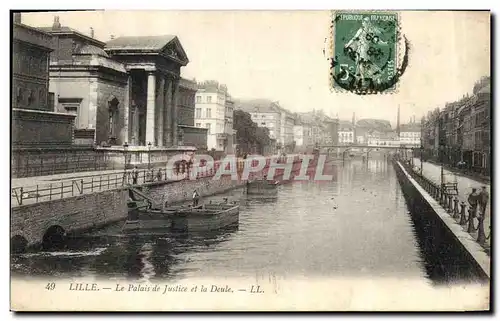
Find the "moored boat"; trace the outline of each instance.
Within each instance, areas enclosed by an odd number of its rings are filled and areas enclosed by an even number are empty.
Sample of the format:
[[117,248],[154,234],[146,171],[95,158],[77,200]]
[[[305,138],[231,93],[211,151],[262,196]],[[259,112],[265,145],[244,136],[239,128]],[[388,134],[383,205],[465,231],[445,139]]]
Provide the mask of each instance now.
[[278,191],[277,187],[278,187],[279,183],[275,181],[265,180],[256,180],[247,183],[247,194],[252,195],[276,195]]
[[144,206],[140,203],[136,201],[129,202],[129,210],[128,217],[122,229],[124,232],[131,232],[141,230],[151,231],[172,229],[178,231],[208,231],[215,230],[226,227],[238,222],[239,218],[239,205],[226,199],[221,202],[213,202],[193,207],[189,205],[177,206],[173,206],[161,209],[152,208],[149,206]]
[[216,230],[230,226],[239,222],[239,205],[235,203],[226,201],[221,202],[204,204],[194,208],[178,211],[171,215],[171,224],[172,230],[179,231],[211,231]]

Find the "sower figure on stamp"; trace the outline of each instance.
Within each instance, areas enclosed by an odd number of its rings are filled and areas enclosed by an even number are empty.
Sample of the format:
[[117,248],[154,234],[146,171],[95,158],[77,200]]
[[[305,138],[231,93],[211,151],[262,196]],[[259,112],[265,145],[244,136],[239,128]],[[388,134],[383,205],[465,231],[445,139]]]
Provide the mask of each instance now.
[[370,18],[366,17],[362,21],[362,26],[358,30],[352,39],[345,44],[345,49],[352,48],[355,54],[356,70],[356,77],[363,83],[365,78],[372,78],[374,74],[380,72],[380,68],[372,62],[372,55],[374,55],[373,49],[370,45],[371,43],[382,44],[386,44],[388,43],[380,39],[381,32],[380,29],[375,26],[370,22]]

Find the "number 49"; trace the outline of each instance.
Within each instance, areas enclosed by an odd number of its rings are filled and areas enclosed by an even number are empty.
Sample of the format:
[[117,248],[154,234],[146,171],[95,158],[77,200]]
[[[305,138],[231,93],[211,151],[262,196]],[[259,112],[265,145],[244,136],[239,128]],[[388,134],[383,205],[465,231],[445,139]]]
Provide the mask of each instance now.
[[48,290],[54,290],[55,288],[55,283],[53,282],[49,283],[48,283],[45,288]]

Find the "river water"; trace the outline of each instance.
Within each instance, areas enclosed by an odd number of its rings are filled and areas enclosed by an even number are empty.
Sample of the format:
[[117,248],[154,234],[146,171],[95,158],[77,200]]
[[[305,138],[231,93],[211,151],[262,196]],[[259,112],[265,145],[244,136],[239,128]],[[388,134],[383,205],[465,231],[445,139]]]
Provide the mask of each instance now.
[[121,233],[121,223],[70,240],[66,250],[51,252],[38,251],[12,256],[11,267],[13,275],[50,275],[54,277],[103,277],[107,279],[178,280],[194,277],[246,277],[270,273],[282,277],[383,277],[410,278],[430,282],[404,198],[392,165],[383,159],[370,159],[368,163],[356,160],[328,164],[328,171],[336,173],[334,181],[312,182],[295,182],[280,186],[278,196],[272,199],[253,198],[247,195],[240,189],[224,194],[241,202],[239,225],[231,229],[212,233],[184,234],[173,234],[167,231],[163,234],[125,235]]

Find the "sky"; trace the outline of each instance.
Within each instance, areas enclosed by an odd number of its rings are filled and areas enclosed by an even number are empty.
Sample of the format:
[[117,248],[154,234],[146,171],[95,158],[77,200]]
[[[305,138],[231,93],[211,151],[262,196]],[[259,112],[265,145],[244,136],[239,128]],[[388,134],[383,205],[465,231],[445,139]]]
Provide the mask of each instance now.
[[33,26],[51,26],[55,15],[59,15],[61,24],[88,34],[93,27],[96,39],[109,42],[111,36],[177,35],[191,62],[180,71],[183,77],[200,81],[213,79],[226,84],[231,95],[237,99],[264,98],[279,102],[281,106],[295,112],[322,110],[328,115],[349,121],[356,112],[356,119],[367,118],[387,119],[394,125],[397,118],[397,109],[400,105],[402,124],[415,115],[418,121],[428,111],[460,98],[467,93],[471,93],[473,85],[481,76],[490,76],[490,12],[444,11],[404,11],[400,13],[401,31],[410,42],[409,65],[399,82],[397,92],[391,94],[362,96],[350,93],[338,93],[330,91],[329,62],[323,51],[328,52],[331,13],[327,11],[89,11],[85,12],[61,12],[23,13],[21,22]]

